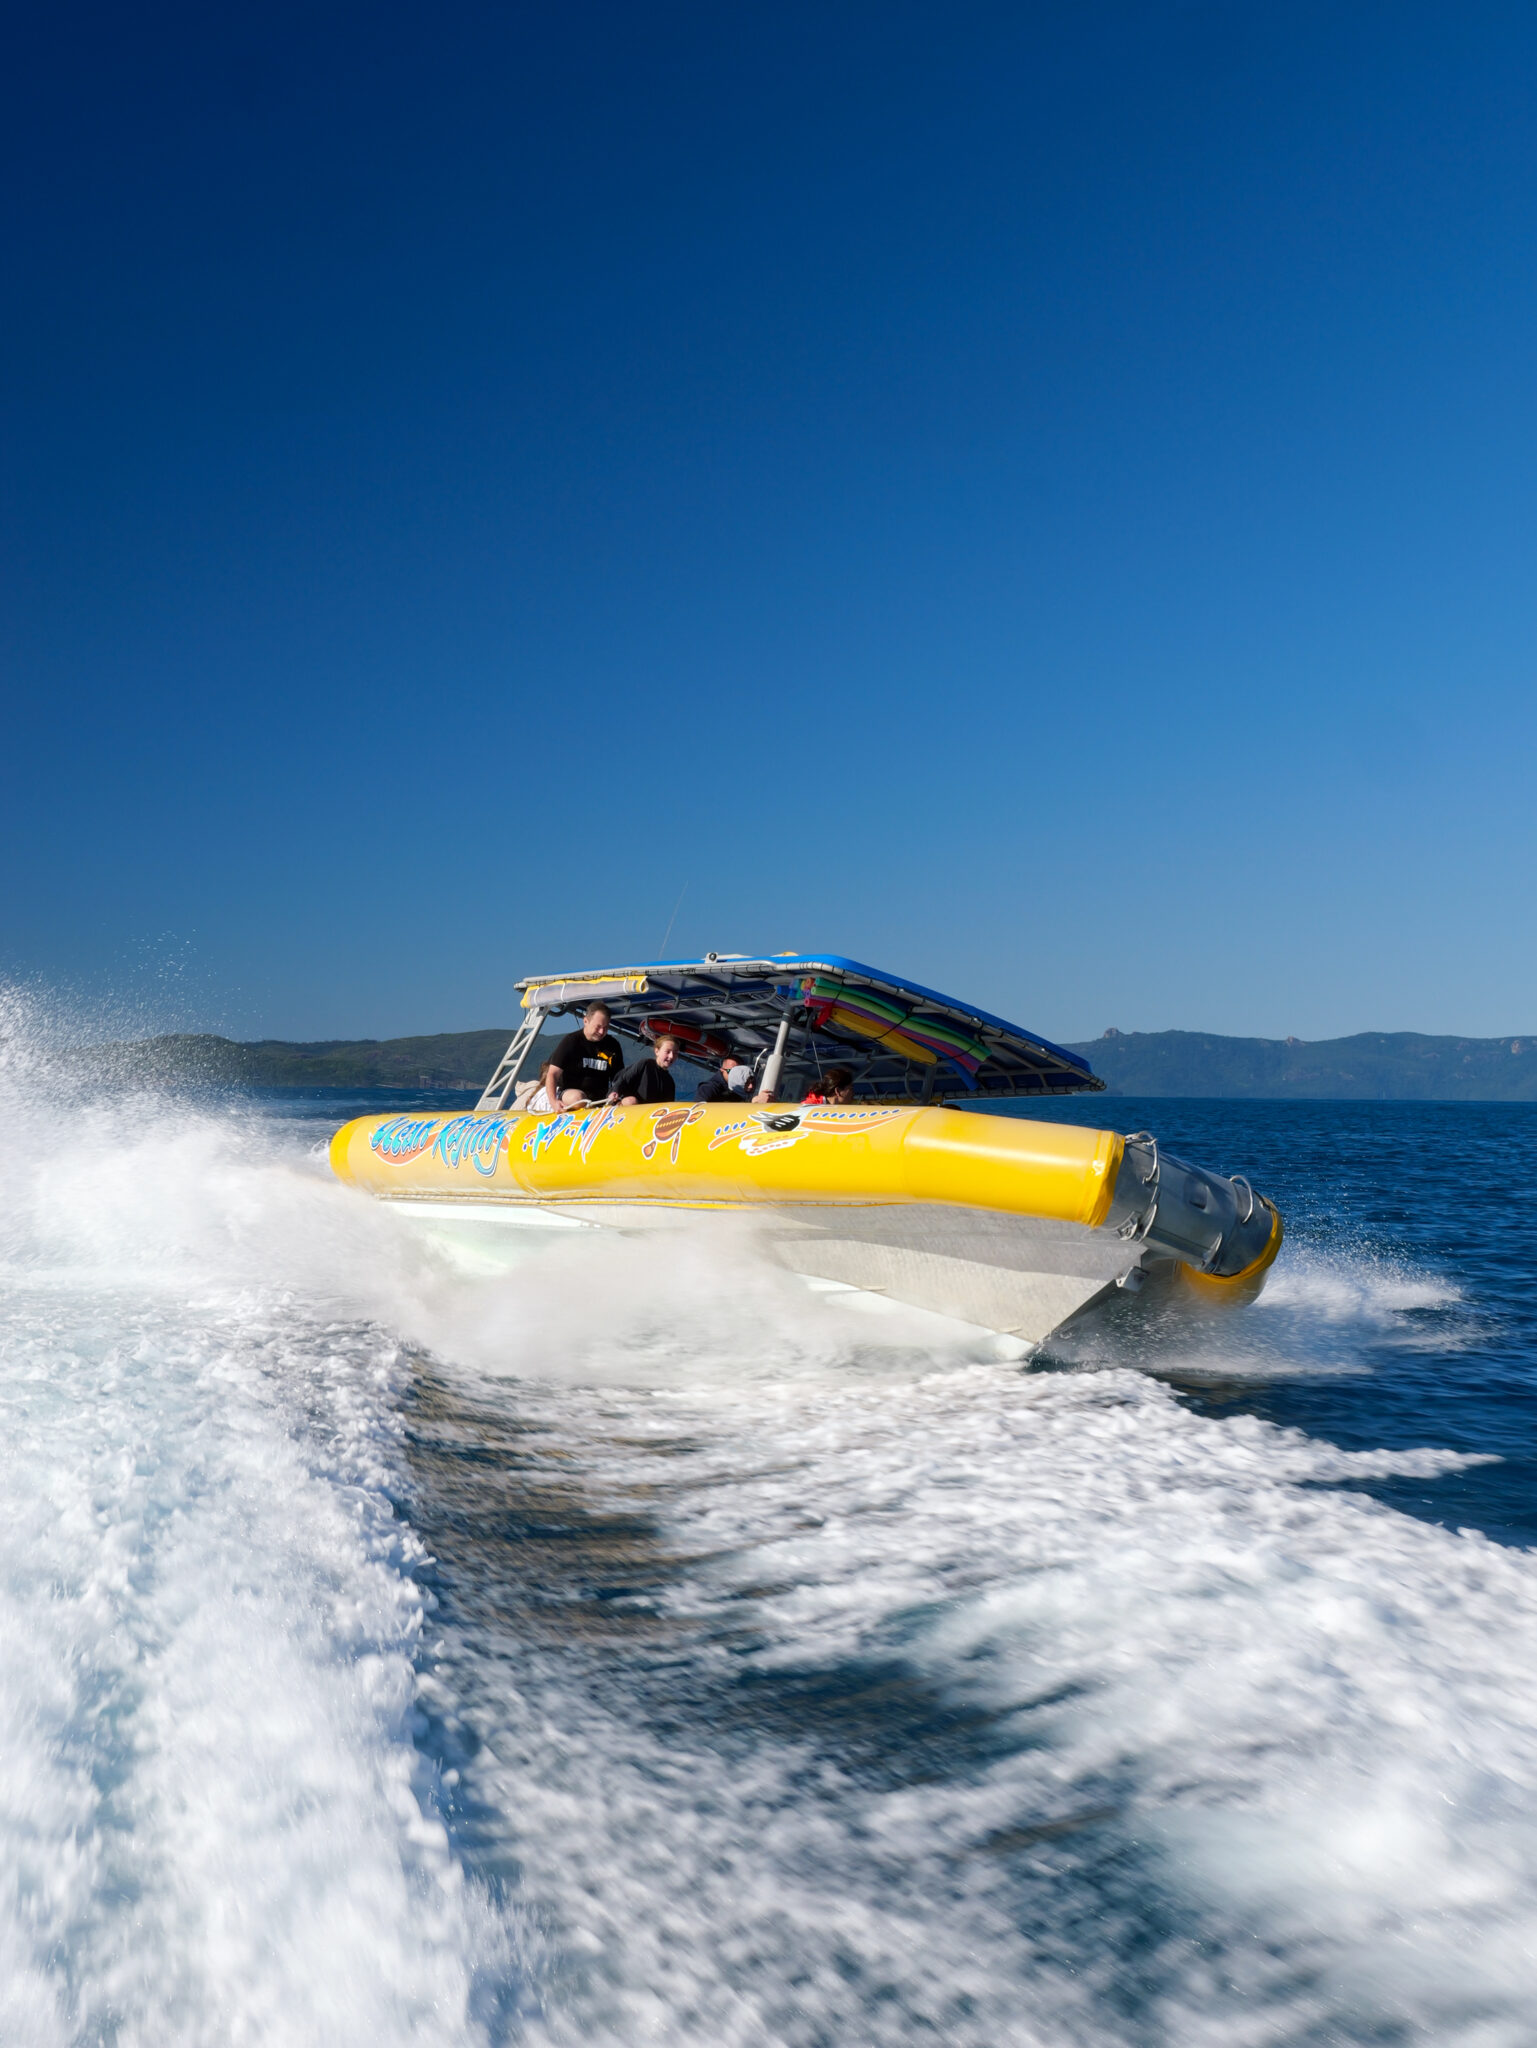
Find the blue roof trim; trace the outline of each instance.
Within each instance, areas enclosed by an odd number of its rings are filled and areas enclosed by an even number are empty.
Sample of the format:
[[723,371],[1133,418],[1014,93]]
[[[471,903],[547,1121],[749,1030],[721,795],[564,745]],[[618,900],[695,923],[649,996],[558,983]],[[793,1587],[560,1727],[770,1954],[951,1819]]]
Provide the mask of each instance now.
[[[763,955],[719,956],[719,965],[730,967],[742,962],[767,966],[788,973],[817,968],[852,973],[883,986],[937,1004],[1038,1046],[1068,1067],[1095,1080],[1093,1070],[1086,1060],[1036,1033],[942,993],[843,956],[828,954],[807,955]],[[616,975],[692,968],[707,972],[713,963],[694,957],[673,960],[642,962],[585,972]],[[533,976],[528,980],[559,980],[561,976]]]

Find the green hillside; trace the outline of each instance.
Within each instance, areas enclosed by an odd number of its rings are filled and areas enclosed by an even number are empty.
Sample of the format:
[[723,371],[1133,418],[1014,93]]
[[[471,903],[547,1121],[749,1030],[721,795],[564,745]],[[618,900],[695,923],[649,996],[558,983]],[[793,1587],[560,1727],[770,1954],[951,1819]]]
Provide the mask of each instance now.
[[477,1031],[387,1040],[295,1042],[265,1041],[243,1043],[212,1035],[171,1035],[96,1050],[85,1057],[93,1066],[128,1080],[222,1083],[247,1086],[482,1089],[513,1035],[511,1026]]
[[1317,1042],[1228,1037],[1184,1031],[1114,1033],[1074,1047],[1116,1093],[1139,1096],[1514,1101],[1537,1100],[1537,1038],[1474,1039],[1405,1033],[1367,1033]]
[[[1115,1093],[1136,1096],[1519,1101],[1537,1099],[1537,1038],[1476,1039],[1376,1032],[1311,1043],[1168,1031],[1113,1033],[1076,1047]],[[75,1056],[94,1071],[132,1080],[221,1083],[247,1086],[481,1089],[512,1036],[511,1026],[476,1031],[386,1040],[243,1043],[212,1035],[175,1035],[108,1047]]]

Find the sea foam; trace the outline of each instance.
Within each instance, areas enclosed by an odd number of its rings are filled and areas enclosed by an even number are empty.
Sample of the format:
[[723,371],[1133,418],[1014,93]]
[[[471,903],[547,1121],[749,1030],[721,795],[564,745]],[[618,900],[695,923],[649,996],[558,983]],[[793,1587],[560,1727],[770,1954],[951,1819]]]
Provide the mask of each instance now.
[[[155,1095],[63,1095],[14,1034],[1,1068],[0,1337],[0,2039],[25,2044],[527,2042],[1084,2044],[1406,2042],[1516,2048],[1537,2031],[1537,1575],[1527,1554],[1393,1512],[1360,1490],[1391,1478],[1432,1488],[1470,1463],[1441,1446],[1350,1452],[1241,1412],[1199,1414],[1157,1377],[1133,1323],[1064,1370],[1023,1372],[891,1327],[853,1330],[737,1238],[583,1239],[503,1277],[469,1277],[327,1176],[299,1127]],[[1262,1369],[1353,1367],[1366,1343],[1470,1311],[1451,1288],[1390,1261],[1284,1254],[1270,1301],[1201,1339]]]

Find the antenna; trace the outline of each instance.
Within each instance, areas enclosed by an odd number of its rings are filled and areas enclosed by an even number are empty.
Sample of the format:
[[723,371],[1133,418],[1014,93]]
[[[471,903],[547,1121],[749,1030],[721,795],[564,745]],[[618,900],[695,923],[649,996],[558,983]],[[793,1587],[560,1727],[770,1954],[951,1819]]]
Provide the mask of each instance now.
[[667,944],[679,910],[689,885],[686,879],[675,904],[667,925],[663,940],[659,949],[660,954],[665,955]]

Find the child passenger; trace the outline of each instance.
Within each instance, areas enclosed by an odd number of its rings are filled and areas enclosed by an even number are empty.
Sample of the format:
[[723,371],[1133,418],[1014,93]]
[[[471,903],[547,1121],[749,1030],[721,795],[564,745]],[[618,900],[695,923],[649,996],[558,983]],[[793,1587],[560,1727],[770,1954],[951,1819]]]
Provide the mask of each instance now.
[[679,1041],[669,1034],[657,1038],[654,1053],[629,1064],[618,1076],[609,1095],[608,1101],[627,1105],[671,1102],[676,1099],[676,1085],[670,1070],[678,1055]]

